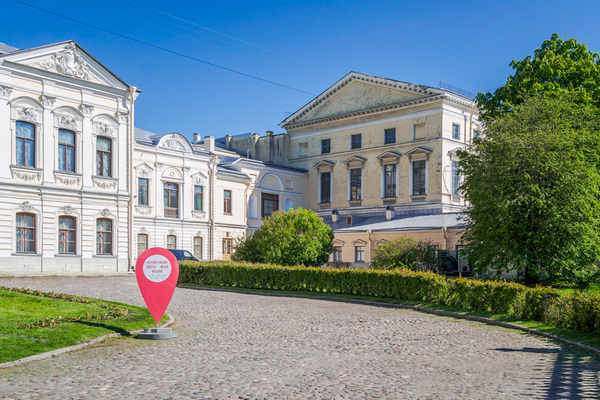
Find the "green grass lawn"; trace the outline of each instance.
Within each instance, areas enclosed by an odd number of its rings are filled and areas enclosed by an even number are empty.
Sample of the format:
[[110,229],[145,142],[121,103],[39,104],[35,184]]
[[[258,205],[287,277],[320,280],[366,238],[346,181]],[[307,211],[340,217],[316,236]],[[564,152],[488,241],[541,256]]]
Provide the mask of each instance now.
[[[11,361],[48,351],[85,342],[97,337],[117,332],[122,333],[133,330],[154,327],[156,323],[146,308],[94,299],[88,299],[89,303],[29,295],[0,289],[0,363]],[[79,321],[56,323],[62,320],[79,319]],[[111,314],[111,307],[119,309]],[[117,317],[112,316],[120,313],[125,314]],[[166,315],[161,322],[168,320]]]
[[516,318],[504,315],[440,305],[432,303],[408,301],[402,301],[394,299],[326,293],[313,292],[309,291],[279,291],[250,289],[235,287],[214,286],[186,284],[180,284],[181,287],[201,287],[233,290],[241,292],[253,292],[262,293],[268,295],[304,295],[316,298],[325,297],[341,301],[346,299],[355,300],[363,300],[394,304],[402,304],[429,308],[439,310],[453,312],[459,314],[483,317],[499,321],[506,322],[537,330],[569,340],[584,344],[600,349],[600,337],[594,334],[584,333],[569,329],[561,328],[537,322],[516,319]]
[[596,293],[600,293],[600,283],[591,283],[589,287],[585,289],[564,288],[558,289],[563,292],[568,293],[572,293],[578,290],[582,292],[593,294]]

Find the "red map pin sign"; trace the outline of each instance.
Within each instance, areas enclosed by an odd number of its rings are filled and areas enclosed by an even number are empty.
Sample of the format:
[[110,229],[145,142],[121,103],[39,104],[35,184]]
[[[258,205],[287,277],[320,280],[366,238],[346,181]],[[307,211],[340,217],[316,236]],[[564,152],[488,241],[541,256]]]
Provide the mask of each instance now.
[[153,317],[158,324],[164,314],[171,299],[178,280],[178,262],[173,253],[163,248],[154,247],[144,251],[139,257],[136,263],[136,276],[139,287],[146,304]]

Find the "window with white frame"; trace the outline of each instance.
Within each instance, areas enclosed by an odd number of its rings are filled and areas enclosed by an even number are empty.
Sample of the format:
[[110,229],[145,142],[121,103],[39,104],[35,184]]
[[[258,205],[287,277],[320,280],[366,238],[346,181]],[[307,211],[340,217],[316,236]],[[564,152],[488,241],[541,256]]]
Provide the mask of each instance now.
[[26,213],[18,213],[16,216],[16,253],[36,253],[36,218],[34,214]]
[[138,234],[137,237],[137,253],[138,257],[145,251],[148,249],[148,235],[146,234]]
[[385,164],[383,168],[384,170],[384,198],[393,198],[397,197],[397,188],[396,184],[397,180],[397,164]]
[[426,195],[426,160],[419,160],[417,161],[412,161],[412,183],[411,194],[414,196]]
[[113,225],[111,219],[99,218],[96,222],[96,251],[97,255],[112,255],[113,253],[112,241],[113,231]]
[[61,129],[59,130],[58,147],[58,170],[63,171],[71,172],[75,172],[75,154],[76,149],[75,144],[75,133],[71,131]]
[[112,167],[112,140],[109,138],[101,136],[96,137],[96,173],[98,176],[111,177],[112,175],[111,169]]
[[164,217],[177,218],[179,217],[179,206],[178,208],[179,200],[179,185],[175,183],[166,182],[163,184],[164,194]]
[[194,210],[198,211],[202,211],[203,209],[203,186],[195,185],[194,188]]
[[18,121],[16,123],[16,165],[31,167],[35,167],[36,159],[35,155],[36,151],[36,144],[35,125],[26,122]]
[[364,262],[365,258],[365,246],[361,244],[359,245],[355,245],[355,262]]
[[203,238],[199,236],[195,236],[193,239],[193,251],[194,257],[198,259],[198,260],[202,260],[203,256]]
[[224,190],[224,201],[223,206],[224,204],[223,212],[226,214],[231,214],[232,212],[232,191],[230,190]]
[[59,216],[59,234],[58,243],[59,247],[58,252],[60,254],[76,254],[76,218],[69,216]]
[[172,235],[167,235],[166,240],[166,248],[169,249],[177,249],[177,239],[176,235],[174,235],[170,234]]
[[145,178],[138,178],[138,205],[143,205],[148,206],[149,204],[148,198],[149,188],[149,180]]
[[333,261],[336,262],[341,262],[342,260],[342,246],[334,246],[333,251]]
[[460,124],[453,123],[452,126],[452,138],[455,139],[460,140]]
[[453,160],[451,163],[452,182],[452,186],[451,190],[453,195],[460,195],[459,186],[460,188],[460,171],[459,167],[458,162]]

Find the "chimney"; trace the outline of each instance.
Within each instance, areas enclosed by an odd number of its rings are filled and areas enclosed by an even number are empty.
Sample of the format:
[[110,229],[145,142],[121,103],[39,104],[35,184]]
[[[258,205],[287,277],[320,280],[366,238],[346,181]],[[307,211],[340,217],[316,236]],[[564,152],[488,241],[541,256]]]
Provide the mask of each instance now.
[[199,133],[194,133],[193,136],[192,143],[195,144],[199,144],[201,141],[201,134]]
[[388,221],[394,218],[395,216],[395,211],[393,207],[389,206],[386,209],[386,220],[388,220]]
[[339,214],[337,210],[338,209],[334,209],[332,212],[332,222],[335,223],[339,220]]
[[214,152],[215,148],[215,140],[214,136],[206,136],[204,139],[204,149],[209,152]]
[[266,130],[266,135],[269,136],[273,136],[273,131],[269,131],[271,130],[267,131]]

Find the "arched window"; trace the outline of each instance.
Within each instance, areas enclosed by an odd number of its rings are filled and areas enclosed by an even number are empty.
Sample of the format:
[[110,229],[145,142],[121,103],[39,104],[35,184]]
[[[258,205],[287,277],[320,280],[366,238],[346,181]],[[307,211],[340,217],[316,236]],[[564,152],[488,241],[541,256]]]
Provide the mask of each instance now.
[[167,249],[177,249],[177,237],[174,235],[167,235],[166,239],[167,241]]

